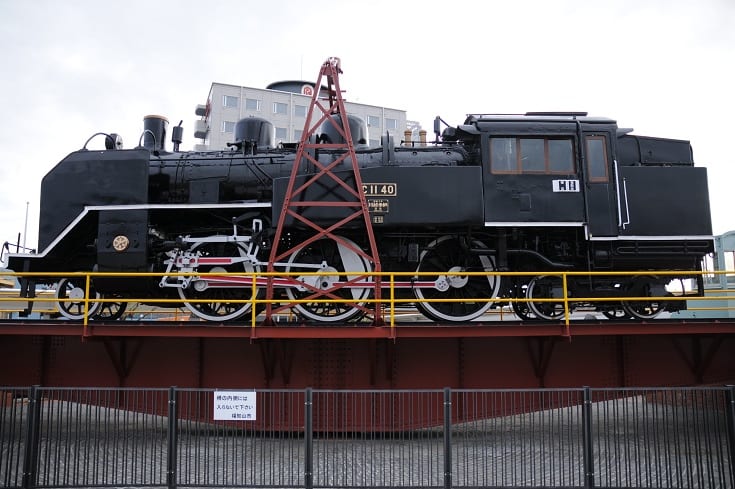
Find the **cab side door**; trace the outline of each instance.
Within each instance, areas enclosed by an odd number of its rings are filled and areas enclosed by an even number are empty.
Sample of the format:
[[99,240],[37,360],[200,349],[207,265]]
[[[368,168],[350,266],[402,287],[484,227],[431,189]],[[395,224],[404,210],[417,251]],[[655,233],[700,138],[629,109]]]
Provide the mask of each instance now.
[[618,219],[615,178],[616,167],[610,144],[610,133],[606,131],[584,131],[582,144],[587,216],[588,232],[591,238],[600,237],[612,237],[618,235]]

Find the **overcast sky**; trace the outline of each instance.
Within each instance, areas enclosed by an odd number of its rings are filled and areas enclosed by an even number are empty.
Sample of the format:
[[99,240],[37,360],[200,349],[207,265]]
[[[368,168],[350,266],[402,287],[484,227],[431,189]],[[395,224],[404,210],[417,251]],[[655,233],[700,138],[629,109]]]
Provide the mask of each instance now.
[[[263,88],[270,82],[286,79],[316,80],[322,62],[329,56],[340,56],[344,73],[339,80],[348,100],[406,110],[408,118],[430,130],[436,114],[452,125],[460,124],[467,113],[520,113],[528,111],[573,110],[616,119],[621,127],[633,127],[638,134],[691,140],[697,165],[708,167],[714,233],[735,230],[735,213],[731,212],[735,182],[735,0],[641,0],[619,1],[559,0],[368,1],[312,2],[280,0],[194,1],[0,0],[0,109],[0,242],[14,241],[23,230],[28,207],[27,246],[37,246],[40,178],[56,163],[98,131],[121,133],[127,148],[136,146],[145,114],[165,114],[174,125],[184,120],[184,150],[193,147],[194,106],[205,103],[212,81]],[[101,138],[89,147],[102,148]]]

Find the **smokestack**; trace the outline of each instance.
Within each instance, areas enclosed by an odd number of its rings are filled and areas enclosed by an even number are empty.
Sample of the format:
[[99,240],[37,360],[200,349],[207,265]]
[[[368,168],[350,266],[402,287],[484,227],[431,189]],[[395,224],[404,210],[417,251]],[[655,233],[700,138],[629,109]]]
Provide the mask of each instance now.
[[151,151],[165,151],[165,141],[167,129],[169,121],[165,117],[157,115],[148,115],[143,118],[144,127],[143,142],[143,147]]

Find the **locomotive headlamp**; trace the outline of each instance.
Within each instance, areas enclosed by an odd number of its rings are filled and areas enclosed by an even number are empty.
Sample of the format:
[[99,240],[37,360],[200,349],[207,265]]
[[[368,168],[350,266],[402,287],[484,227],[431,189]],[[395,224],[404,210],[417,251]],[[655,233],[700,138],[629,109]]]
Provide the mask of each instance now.
[[107,135],[105,139],[105,146],[107,150],[119,150],[123,149],[123,141],[121,135],[114,133],[110,133],[112,134]]
[[128,248],[130,243],[129,238],[123,235],[118,235],[113,239],[112,243],[112,247],[118,252],[123,252]]

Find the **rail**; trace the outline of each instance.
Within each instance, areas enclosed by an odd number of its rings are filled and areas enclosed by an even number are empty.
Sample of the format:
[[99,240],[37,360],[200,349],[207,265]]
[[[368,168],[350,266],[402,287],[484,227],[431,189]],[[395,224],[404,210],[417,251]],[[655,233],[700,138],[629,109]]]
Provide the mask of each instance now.
[[[42,303],[45,307],[38,312],[52,316],[60,304],[79,303],[81,320],[86,329],[90,320],[90,311],[94,305],[104,303],[145,304],[152,307],[145,310],[145,314],[177,320],[189,319],[189,313],[181,312],[185,304],[210,303],[217,300],[174,297],[161,298],[137,297],[91,298],[93,280],[100,278],[124,278],[201,277],[238,277],[248,283],[242,290],[248,290],[250,297],[241,299],[226,298],[228,304],[249,304],[249,313],[239,320],[238,324],[249,323],[249,328],[257,328],[263,322],[258,319],[266,304],[296,306],[300,304],[354,304],[359,302],[361,307],[379,307],[388,321],[387,326],[394,328],[408,315],[418,316],[410,308],[420,304],[492,302],[494,306],[482,317],[486,321],[516,319],[517,306],[525,304],[550,304],[560,308],[554,319],[568,328],[575,313],[586,317],[584,305],[614,304],[665,304],[686,303],[676,317],[702,317],[735,316],[735,288],[729,288],[730,279],[735,275],[735,271],[658,271],[642,270],[627,272],[546,271],[540,272],[447,272],[440,274],[445,277],[509,277],[528,280],[535,277],[554,278],[560,283],[556,295],[549,297],[415,297],[398,296],[399,282],[405,291],[406,285],[427,278],[437,279],[437,272],[359,272],[362,281],[353,282],[352,288],[373,289],[377,281],[385,288],[379,300],[372,296],[358,299],[327,294],[328,298],[316,297],[286,299],[282,298],[267,299],[258,294],[266,280],[282,280],[293,285],[298,283],[296,277],[327,276],[354,277],[357,272],[337,272],[211,273],[193,272],[166,273],[158,272],[136,273],[84,272],[33,273],[3,272],[4,277],[51,280],[76,278],[84,282],[83,297],[58,297],[53,289],[39,290],[36,297],[19,298],[18,290],[0,290],[0,318],[18,315],[31,304]],[[642,276],[669,277],[675,278],[685,276],[695,280],[701,276],[707,287],[704,295],[697,295],[682,282],[676,291],[660,295],[632,296],[620,294],[606,296],[570,297],[568,284],[571,279],[581,277],[593,280],[597,277],[638,277]],[[130,318],[135,312],[129,311],[124,319]],[[716,284],[725,284],[724,289]],[[139,308],[137,314],[143,314]]]
[[334,391],[313,389],[268,390],[223,390],[176,388],[57,388],[31,387],[0,387],[0,488],[92,487],[176,487],[389,488],[564,487],[735,488],[735,386],[683,388],[602,388],[469,390],[463,389]]

